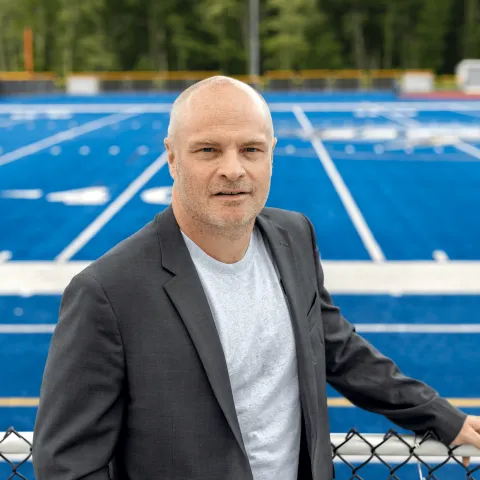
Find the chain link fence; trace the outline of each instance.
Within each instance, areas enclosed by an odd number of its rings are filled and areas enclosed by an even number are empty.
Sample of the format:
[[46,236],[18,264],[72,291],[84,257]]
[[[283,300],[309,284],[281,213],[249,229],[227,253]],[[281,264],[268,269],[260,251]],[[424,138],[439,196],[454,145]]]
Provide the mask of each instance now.
[[[410,435],[403,435],[391,430],[384,434],[362,434],[354,429],[345,434],[331,434],[331,442],[333,458],[338,480],[369,480],[373,478],[377,480],[409,480],[416,478],[423,480],[442,480],[446,478],[460,478],[468,480],[480,480],[480,451],[470,446],[446,447],[436,439],[435,435],[429,432],[421,437]],[[34,480],[32,475],[29,479],[19,471],[27,462],[31,462],[31,448],[34,432],[18,432],[10,427],[6,432],[0,432],[0,459],[8,464],[8,477],[0,476],[1,480]],[[386,469],[380,477],[377,472],[374,477],[369,469],[374,464],[380,464]],[[462,462],[463,456],[471,459],[469,467],[465,467]],[[448,465],[450,469],[447,476],[441,471]],[[415,466],[415,471],[412,477],[412,462]]]
[[[12,426],[5,432],[0,432],[0,460],[7,463],[11,472],[10,476],[6,477],[9,480],[17,479],[28,480],[33,480],[33,478],[28,478],[19,472],[22,466],[31,460],[31,448],[33,437],[33,432],[26,432],[18,433]],[[4,477],[0,476],[1,480],[4,480]]]

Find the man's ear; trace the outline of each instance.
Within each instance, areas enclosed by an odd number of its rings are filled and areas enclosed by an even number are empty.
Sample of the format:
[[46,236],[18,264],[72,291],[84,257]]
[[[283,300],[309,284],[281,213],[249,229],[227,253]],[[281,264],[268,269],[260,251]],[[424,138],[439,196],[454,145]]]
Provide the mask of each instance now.
[[277,142],[277,138],[275,137],[274,136],[272,148],[271,160],[272,164],[272,168],[273,168],[274,156],[274,152]]
[[165,137],[164,144],[167,152],[168,158],[168,166],[171,177],[175,180],[176,175],[175,156],[175,152],[172,143],[171,139],[167,137],[166,139]]

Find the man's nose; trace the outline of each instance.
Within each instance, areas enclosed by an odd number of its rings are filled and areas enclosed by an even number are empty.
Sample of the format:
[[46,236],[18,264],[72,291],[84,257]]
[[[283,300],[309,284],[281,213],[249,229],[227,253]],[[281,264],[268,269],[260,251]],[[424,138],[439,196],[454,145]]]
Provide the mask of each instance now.
[[245,171],[241,156],[238,152],[232,150],[225,152],[220,166],[219,173],[230,181],[235,181],[244,176],[245,175]]

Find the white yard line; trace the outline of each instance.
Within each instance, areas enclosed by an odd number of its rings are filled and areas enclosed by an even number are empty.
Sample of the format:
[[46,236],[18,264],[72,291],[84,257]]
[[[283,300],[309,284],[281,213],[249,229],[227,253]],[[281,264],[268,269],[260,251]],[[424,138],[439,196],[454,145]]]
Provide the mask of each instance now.
[[0,166],[8,164],[43,150],[52,146],[75,138],[85,134],[89,133],[130,118],[139,114],[138,112],[132,113],[125,112],[112,115],[89,122],[82,125],[56,134],[20,148],[11,152],[7,153],[0,157]]
[[135,195],[167,162],[167,153],[166,151],[143,171],[110,205],[65,248],[55,259],[58,262],[67,262],[97,234]]
[[317,155],[332,183],[344,206],[362,241],[371,258],[376,262],[385,262],[385,257],[379,245],[373,235],[352,195],[322,142],[319,138],[315,138],[313,134],[314,130],[312,125],[306,115],[300,107],[296,106],[292,108],[294,114],[310,141]]
[[475,158],[480,159],[480,149],[472,145],[465,142],[460,142],[454,145],[457,149],[462,151],[467,154]]
[[[480,149],[470,144],[464,142],[460,142],[460,143],[456,145],[456,148],[474,157],[475,158],[480,159]],[[451,110],[455,113],[458,113],[464,115],[474,118],[480,119],[480,109],[474,113],[472,112],[464,111],[460,110],[460,103],[455,106],[459,109]]]
[[[370,261],[332,261],[324,260],[322,264],[325,274],[325,286],[332,294],[361,295],[480,295],[480,261],[461,261],[451,260],[447,262],[425,261],[387,261],[383,263],[377,263]],[[50,261],[40,262],[18,261],[8,261],[0,265],[0,295],[8,295],[26,297],[34,295],[61,295],[72,278],[89,265],[91,261],[71,261],[64,263]]]

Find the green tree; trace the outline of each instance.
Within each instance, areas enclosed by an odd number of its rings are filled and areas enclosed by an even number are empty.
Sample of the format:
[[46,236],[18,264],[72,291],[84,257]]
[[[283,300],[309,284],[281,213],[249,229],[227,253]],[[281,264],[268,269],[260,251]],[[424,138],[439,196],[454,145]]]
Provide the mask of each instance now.
[[313,23],[312,19],[320,19],[315,0],[266,0],[267,10],[267,17],[262,24],[264,49],[266,54],[265,67],[269,69],[277,69],[286,70],[302,68],[308,57],[311,47],[307,34],[311,30]]
[[309,20],[305,33],[306,39],[308,43],[308,53],[303,63],[302,69],[339,69],[343,67],[344,61],[341,42],[338,39],[334,30],[331,25],[331,19],[322,11],[319,9],[313,12],[312,16]]
[[248,8],[248,2],[236,0],[200,0],[194,13],[199,20],[200,26],[207,36],[207,42],[204,48],[208,57],[215,59],[216,69],[232,74],[238,74],[245,73],[247,69],[249,41]]
[[387,0],[385,12],[382,16],[383,32],[383,49],[382,68],[387,69],[392,69],[394,64],[395,49],[396,41],[396,30],[398,14],[398,2],[395,0]]
[[448,32],[449,20],[451,16],[452,0],[423,0],[423,6],[421,10],[418,24],[416,30],[418,42],[417,46],[419,53],[419,66],[422,68],[441,69],[444,59],[445,39]]
[[[34,34],[34,63],[37,71],[57,71],[64,74],[72,71],[105,70],[219,70],[229,74],[247,73],[249,44],[248,0],[89,0],[0,0],[0,70],[24,70],[23,30],[30,26]],[[262,69],[411,68],[430,68],[442,73],[449,73],[462,58],[477,58],[480,54],[480,0],[261,0],[261,29]]]
[[31,13],[27,10],[25,2],[6,0],[0,0],[0,70],[9,71],[21,71],[24,69],[23,52],[23,33],[24,27],[32,21]]
[[[323,0],[322,4],[336,32],[336,37],[341,43],[344,53],[343,68],[367,69],[374,68],[380,68],[384,57],[385,30],[390,28],[390,25],[385,26],[384,21],[389,0]],[[386,40],[392,42],[391,38]]]
[[465,23],[463,43],[463,58],[478,58],[480,55],[480,8],[478,0],[465,0]]

